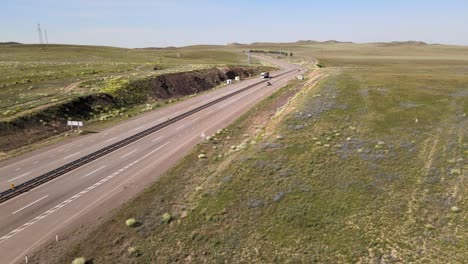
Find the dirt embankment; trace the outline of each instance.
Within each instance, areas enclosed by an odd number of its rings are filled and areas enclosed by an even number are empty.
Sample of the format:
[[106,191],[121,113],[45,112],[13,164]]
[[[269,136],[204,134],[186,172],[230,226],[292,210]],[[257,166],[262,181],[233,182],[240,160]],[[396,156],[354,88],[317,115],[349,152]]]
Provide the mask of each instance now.
[[161,100],[181,97],[208,90],[220,84],[228,79],[234,79],[235,75],[244,78],[256,74],[260,72],[260,68],[243,67],[227,67],[225,68],[216,68],[204,70],[167,74],[159,76],[151,77],[133,81],[128,84],[122,89],[118,89],[113,93],[119,104],[126,105],[141,104],[153,100]]
[[98,120],[100,116],[110,111],[124,107],[131,107],[140,104],[173,98],[177,98],[208,90],[222,83],[227,79],[232,79],[236,76],[247,77],[258,73],[264,69],[249,67],[227,67],[187,72],[175,73],[131,81],[122,89],[120,89],[113,94],[104,93],[82,96],[60,104],[48,107],[36,112],[7,121],[0,121],[0,151],[4,152],[13,150],[48,138],[64,132],[70,129],[66,126],[67,120]]
[[165,99],[183,96],[207,90],[222,83],[228,79],[233,79],[237,76],[246,77],[250,76],[256,73],[253,68],[246,69],[238,67],[234,68],[218,69],[202,72],[187,72],[183,73],[169,74],[147,80],[142,80],[141,82],[142,86],[146,85],[149,89],[149,95],[154,99]]

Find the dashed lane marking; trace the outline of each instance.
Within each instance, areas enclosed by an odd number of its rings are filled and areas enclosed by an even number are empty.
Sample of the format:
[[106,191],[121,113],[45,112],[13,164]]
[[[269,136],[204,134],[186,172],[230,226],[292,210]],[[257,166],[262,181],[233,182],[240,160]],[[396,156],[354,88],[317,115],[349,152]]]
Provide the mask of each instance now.
[[121,158],[124,158],[132,154],[138,150],[136,149],[122,156]]
[[164,137],[162,136],[161,136],[153,140],[151,141],[153,142],[158,141],[160,139]]
[[50,195],[45,195],[44,197],[40,198],[33,202],[19,209],[12,213],[13,215],[27,208],[40,201],[48,197]]
[[82,178],[87,177],[102,169],[106,167],[105,165],[101,167],[85,175],[85,176]]
[[108,142],[109,142],[116,139],[118,137],[113,137],[113,138],[106,140],[105,143]]
[[28,227],[43,219],[53,213],[62,208],[68,204],[94,189],[128,169],[144,159],[165,146],[171,142],[170,140],[164,144],[153,150],[139,159],[136,160],[122,168],[118,170],[112,174],[104,178],[71,197],[43,213],[24,224],[0,238],[0,244],[1,244],[18,233],[22,231]]
[[75,153],[70,155],[63,158],[63,159],[67,159],[76,155],[80,154],[82,152],[77,152]]
[[32,172],[28,172],[21,175],[16,177],[9,180],[11,182],[17,179],[21,178],[30,174]]

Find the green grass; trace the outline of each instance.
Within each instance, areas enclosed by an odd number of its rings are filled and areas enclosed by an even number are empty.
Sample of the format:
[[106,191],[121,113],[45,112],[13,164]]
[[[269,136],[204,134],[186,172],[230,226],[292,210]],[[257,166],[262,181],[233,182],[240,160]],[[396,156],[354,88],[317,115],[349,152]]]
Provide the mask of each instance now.
[[[119,106],[104,106],[89,119],[85,119],[88,130],[104,127],[138,114],[183,99],[181,98],[170,98],[166,100],[149,99],[147,89],[134,84],[143,84],[158,76],[172,73],[196,71],[202,73],[232,66],[247,67],[247,56],[239,50],[221,46],[193,46],[182,48],[150,49],[128,49],[109,47],[63,45],[1,45],[0,50],[0,69],[3,73],[0,77],[0,122],[7,125],[0,141],[9,143],[0,154],[0,159],[5,159],[37,148],[36,142],[43,146],[54,135],[63,131],[63,118],[74,118],[65,113],[56,112],[56,116],[51,112],[77,100],[86,100],[91,95],[104,93],[113,97]],[[20,123],[25,120],[27,128],[22,131],[31,131],[31,135],[24,137],[31,139],[27,142],[7,139],[10,134],[7,122]],[[59,129],[54,129],[52,133],[37,132],[33,127],[35,122],[30,118],[46,113],[46,123],[60,122]],[[261,63],[255,60],[250,66],[261,71]],[[156,64],[158,69],[152,69]],[[61,138],[54,138],[54,142]]]
[[[246,64],[246,56],[236,51],[228,50],[221,46],[192,47],[172,49],[129,49],[109,47],[61,45],[1,45],[0,50],[0,69],[2,73],[0,77],[0,120],[34,110],[44,105],[52,104],[78,96],[99,92],[102,85],[97,87],[88,83],[105,78],[132,78],[143,77],[170,72],[177,72],[208,68],[221,65]],[[71,89],[65,89],[68,85],[84,81],[88,82]],[[157,71],[152,70],[154,65],[158,65],[161,70]]]
[[[100,263],[112,261],[143,263],[166,263],[187,261],[217,263],[374,263],[378,262],[451,263],[465,263],[468,259],[466,180],[468,152],[467,126],[468,48],[444,46],[390,46],[362,44],[315,44],[300,46],[275,46],[299,54],[295,61],[307,63],[317,59],[326,66],[321,72],[327,75],[316,87],[306,86],[280,116],[272,118],[281,106],[302,87],[298,80],[265,100],[217,136],[215,140],[199,145],[175,167],[131,202],[125,205],[89,237],[78,244],[80,250],[67,252],[58,262],[66,262],[79,255],[87,256]],[[142,220],[140,226],[131,231],[120,224],[131,216]],[[131,260],[125,252],[129,244],[138,247],[140,255]],[[169,212],[172,218],[169,224],[161,224],[161,216]],[[232,151],[230,146],[237,146],[246,142],[246,149]],[[199,153],[204,153],[207,159],[198,159]],[[260,48],[274,49],[275,45]]]

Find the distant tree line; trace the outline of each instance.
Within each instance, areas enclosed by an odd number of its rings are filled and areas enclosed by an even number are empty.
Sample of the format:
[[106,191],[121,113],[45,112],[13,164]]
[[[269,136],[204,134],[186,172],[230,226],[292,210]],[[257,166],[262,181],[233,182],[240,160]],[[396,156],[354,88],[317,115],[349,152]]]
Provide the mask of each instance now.
[[290,52],[290,53],[282,51],[265,50],[251,50],[253,49],[249,50],[249,52],[254,53],[261,53],[268,54],[266,53],[273,54],[278,54],[286,56],[293,56],[293,53]]

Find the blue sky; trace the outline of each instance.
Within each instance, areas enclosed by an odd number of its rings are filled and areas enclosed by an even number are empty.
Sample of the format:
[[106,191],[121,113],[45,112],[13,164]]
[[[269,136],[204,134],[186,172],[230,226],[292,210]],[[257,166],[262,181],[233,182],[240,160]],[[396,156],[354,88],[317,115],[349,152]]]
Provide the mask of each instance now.
[[365,0],[351,1],[337,0],[307,1],[301,0],[279,1],[249,0],[225,1],[199,0],[195,1],[181,0],[126,0],[0,0],[0,41],[16,41],[26,43],[38,43],[38,37],[36,29],[38,21],[47,31],[50,43],[105,45],[127,47],[168,46],[180,46],[196,44],[225,44],[231,42],[249,43],[259,41],[284,42],[308,39],[315,40],[334,40],[361,42],[420,40],[432,43],[440,43],[468,45],[468,0],[462,0],[411,0],[373,1]]

